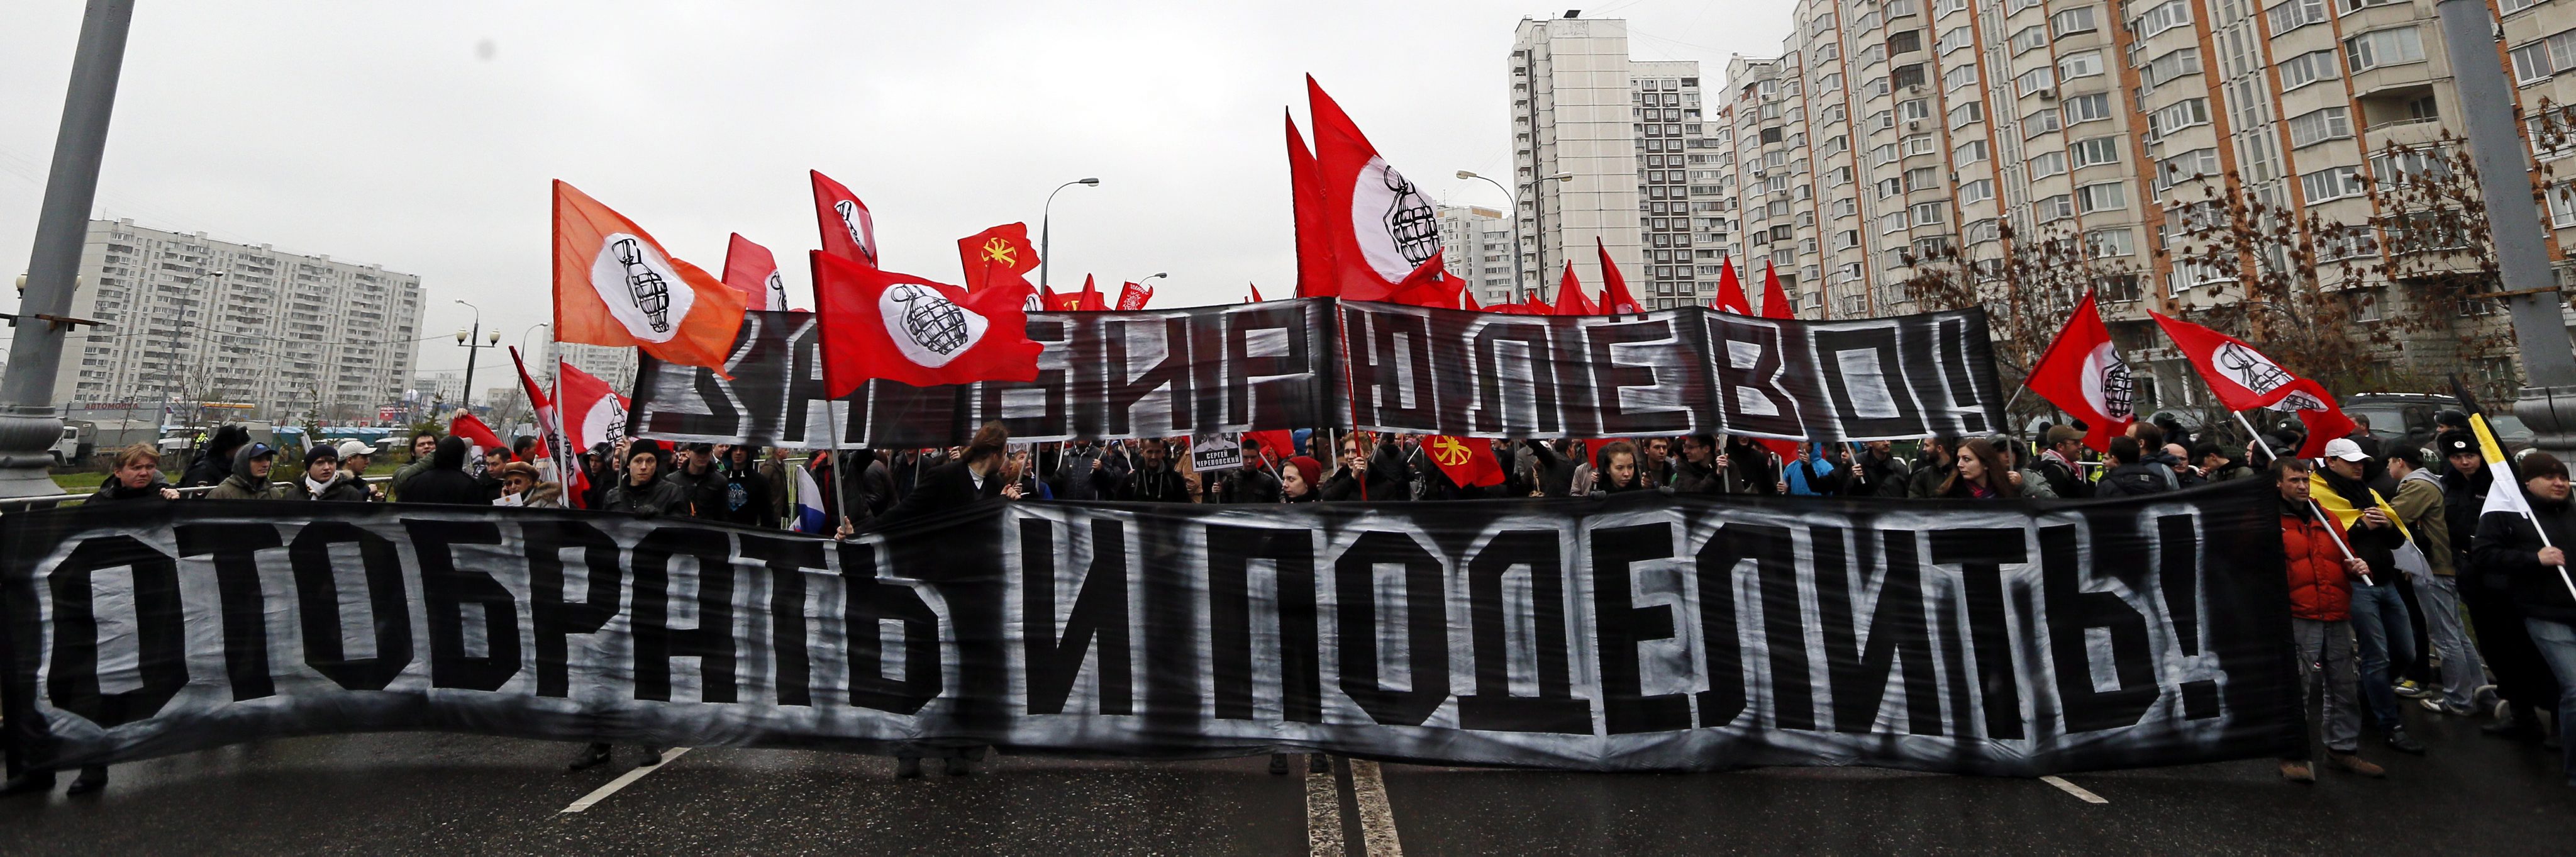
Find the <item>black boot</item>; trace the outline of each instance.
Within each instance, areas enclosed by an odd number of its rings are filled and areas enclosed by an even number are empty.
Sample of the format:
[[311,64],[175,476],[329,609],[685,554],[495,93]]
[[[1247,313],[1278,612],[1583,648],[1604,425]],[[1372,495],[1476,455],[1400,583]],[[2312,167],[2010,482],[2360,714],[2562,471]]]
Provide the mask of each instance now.
[[944,758],[944,769],[946,774],[950,776],[965,776],[971,773],[969,761],[964,755],[951,755]]
[[1308,753],[1309,763],[1308,773],[1315,774],[1327,774],[1331,772],[1331,765],[1328,755],[1321,753]]
[[56,782],[56,773],[51,769],[27,771],[0,784],[0,797],[18,796],[50,793]]
[[594,743],[589,745],[583,755],[569,765],[569,770],[578,771],[598,766],[611,760],[611,745],[606,743]]
[[103,790],[107,786],[109,778],[106,765],[84,766],[81,773],[66,791],[66,795],[81,795],[93,793]]
[[636,767],[650,767],[660,764],[662,760],[664,749],[653,745],[644,745],[645,758]]
[[898,766],[895,776],[899,779],[917,779],[923,776],[919,756],[903,756],[898,758]]
[[1270,757],[1268,772],[1272,775],[1285,776],[1289,771],[1289,765],[1286,753],[1273,753]]

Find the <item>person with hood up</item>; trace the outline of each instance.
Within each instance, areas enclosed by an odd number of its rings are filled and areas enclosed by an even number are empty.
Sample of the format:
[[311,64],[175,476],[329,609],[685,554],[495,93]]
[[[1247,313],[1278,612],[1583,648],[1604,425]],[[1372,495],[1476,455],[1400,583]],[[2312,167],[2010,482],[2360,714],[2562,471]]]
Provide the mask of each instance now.
[[320,500],[354,502],[368,502],[373,498],[362,481],[346,477],[339,469],[340,459],[336,448],[323,444],[307,451],[302,477],[288,482],[284,489],[285,500]]
[[[2332,766],[2366,777],[2383,777],[2386,770],[2357,756],[2360,733],[2361,706],[2349,609],[2352,587],[2369,571],[2366,562],[2349,556],[2338,546],[2331,522],[2322,518],[2311,503],[2310,464],[2301,458],[2276,459],[2270,471],[2278,490],[2294,644],[2293,658],[2301,683],[2302,724],[2322,707],[2323,740]],[[2279,774],[2293,784],[2315,782],[2304,733],[2298,754],[2280,759]]]
[[651,515],[687,515],[691,513],[690,499],[683,487],[670,481],[663,472],[660,446],[648,440],[632,444],[626,454],[624,478],[608,491],[601,507],[605,510]]
[[112,476],[85,502],[92,504],[142,499],[177,500],[182,495],[164,481],[158,468],[160,451],[147,441],[127,447],[120,452]]
[[236,453],[251,441],[246,429],[239,425],[227,424],[217,428],[202,449],[199,457],[184,471],[178,487],[185,488],[211,487],[221,484],[234,473]]
[[204,496],[208,499],[223,500],[252,499],[279,499],[283,496],[280,487],[269,481],[270,473],[277,451],[264,443],[251,442],[243,445],[235,452],[229,475]]
[[2522,609],[2525,631],[2558,683],[2555,724],[2560,734],[2563,774],[2571,787],[2576,787],[2576,590],[2569,582],[2565,545],[2576,539],[2576,506],[2571,506],[2569,470],[2548,452],[2531,452],[2518,463],[2525,482],[2520,486],[2497,484],[2491,490],[2524,490],[2530,516],[2507,510],[2488,511],[2481,517],[2473,548],[2474,563],[2481,571],[2504,576]]
[[463,437],[450,436],[438,441],[429,459],[430,466],[415,474],[396,494],[401,502],[488,506],[491,500],[477,478],[466,471],[472,443]]

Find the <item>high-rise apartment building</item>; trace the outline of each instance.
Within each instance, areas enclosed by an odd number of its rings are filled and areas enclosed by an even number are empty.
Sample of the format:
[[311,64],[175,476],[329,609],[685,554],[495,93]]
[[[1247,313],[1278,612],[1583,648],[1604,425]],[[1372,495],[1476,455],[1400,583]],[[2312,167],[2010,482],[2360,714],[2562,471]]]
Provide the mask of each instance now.
[[1515,260],[1511,228],[1502,211],[1485,207],[1441,205],[1435,208],[1445,267],[1449,273],[1466,281],[1479,305],[1490,305],[1515,301]]
[[251,416],[281,421],[315,415],[328,420],[373,419],[379,406],[395,403],[411,378],[421,304],[419,277],[363,265],[208,239],[203,233],[183,234],[138,227],[131,220],[90,221],[72,316],[103,322],[69,335],[56,383],[56,397],[72,408],[121,403],[218,403],[246,409]]
[[1729,248],[1733,188],[1731,130],[1707,119],[1697,62],[1631,62],[1625,20],[1564,18],[1520,21],[1509,60],[1514,149],[1515,228],[1521,236],[1526,286],[1551,298],[1568,260],[1588,289],[1601,289],[1597,247],[1606,248],[1637,298],[1655,309],[1702,301],[1714,294],[1718,266]]
[[[2016,299],[2008,271],[2041,258],[2095,290],[2117,340],[2171,392],[2194,389],[2144,315],[2246,302],[2246,281],[2303,266],[2293,246],[2313,247],[2304,265],[2324,287],[2350,291],[2358,324],[2399,312],[2437,314],[2451,330],[2401,337],[2385,353],[2430,364],[2472,360],[2499,374],[2511,371],[2501,354],[2456,354],[2458,331],[2504,323],[2488,300],[2437,304],[2415,297],[2426,277],[2475,275],[2476,261],[2428,230],[2406,185],[2453,178],[2441,164],[2458,137],[2459,102],[2430,0],[2280,0],[2266,7],[2244,0],[1802,0],[1779,57],[1733,59],[1724,92],[1742,201],[1736,250],[1751,268],[1770,260],[1807,306],[1845,317],[1914,311],[1902,286],[1928,259],[1959,265],[2005,300]],[[2576,64],[2576,5],[2507,0],[2504,31],[2527,116],[2542,100],[2576,96],[2553,75]],[[2230,195],[2284,216],[2256,225],[2294,236],[2214,258],[2211,230],[2228,226]],[[2555,228],[2576,230],[2576,193],[2550,210]],[[2532,138],[2544,161],[2576,150],[2563,134],[2556,147]]]

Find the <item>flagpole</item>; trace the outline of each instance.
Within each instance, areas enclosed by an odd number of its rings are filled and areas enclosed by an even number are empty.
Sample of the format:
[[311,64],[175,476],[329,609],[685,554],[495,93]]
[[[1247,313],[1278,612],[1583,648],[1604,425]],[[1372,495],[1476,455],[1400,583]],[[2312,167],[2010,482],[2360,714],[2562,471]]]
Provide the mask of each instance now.
[[[2550,540],[2545,530],[2540,525],[2527,503],[2516,503],[2516,509],[2531,525],[2545,548],[2556,547]],[[2476,420],[2482,455],[2487,444],[2492,442],[2493,433],[2482,412],[2472,413],[2472,419]],[[2576,579],[2572,579],[2565,564],[2555,566],[2561,577],[2562,585],[2566,586],[2572,598],[2576,598]],[[2508,467],[2504,468],[2506,478],[2517,483],[2509,486],[2491,486],[2490,491],[2499,489],[2519,491],[2523,490],[2518,474]],[[2498,463],[2509,464],[2509,462],[2490,462],[2491,466]],[[2497,449],[2500,455],[2503,451],[2498,445]]]
[[[841,442],[843,433],[846,429],[846,420],[840,416],[843,401],[838,399],[827,400],[827,417],[832,423],[829,429],[830,449],[832,456],[829,473],[834,484],[833,489],[841,523],[847,525],[850,521],[846,479],[842,474],[843,456]],[[836,525],[833,532],[837,536],[839,529]]]
[[[2346,541],[2335,518],[2327,512],[2312,498],[2308,502],[2312,512],[2323,522],[2328,523],[2325,528],[2336,545],[2347,560],[2358,559]],[[2261,442],[2260,436],[2240,411],[2230,411],[2231,416],[2248,432],[2253,446],[2263,452],[2267,467],[2279,457],[2269,449],[2268,445]],[[2366,571],[2361,577],[2367,585],[2378,585]]]

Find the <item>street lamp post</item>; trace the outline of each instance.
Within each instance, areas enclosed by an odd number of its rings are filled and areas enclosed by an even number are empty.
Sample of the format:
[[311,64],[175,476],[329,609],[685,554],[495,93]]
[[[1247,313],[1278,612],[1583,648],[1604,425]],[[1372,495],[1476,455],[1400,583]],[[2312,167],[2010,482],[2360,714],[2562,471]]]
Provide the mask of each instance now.
[[[1521,235],[1517,225],[1517,197],[1510,189],[1494,179],[1466,170],[1460,170],[1455,173],[1458,178],[1482,180],[1494,185],[1505,193],[1512,210],[1512,232],[1514,244],[1515,276],[1514,299],[1516,303],[1525,301],[1524,284],[1535,290],[1536,286],[1528,282],[1522,256]],[[1541,186],[1533,182],[1534,194],[1534,231],[1544,231],[1543,195],[1534,192]],[[1561,173],[1542,178],[1537,181],[1571,182],[1576,176],[1571,173]],[[1532,241],[1538,245],[1539,269],[1544,276],[1544,240],[1534,236]]]
[[457,331],[456,338],[459,346],[469,349],[468,364],[465,371],[464,383],[460,393],[460,408],[468,414],[472,413],[470,405],[473,377],[479,352],[484,349],[496,347],[500,336],[497,330],[487,336],[479,330],[479,307],[462,300],[455,300],[457,304],[464,305],[474,310],[474,320],[470,329]]
[[1056,194],[1067,187],[1076,185],[1095,186],[1100,185],[1100,179],[1093,177],[1068,182],[1051,191],[1042,212],[1041,243],[1041,291],[1045,290],[1049,284],[1048,273],[1051,266],[1051,209],[1052,201]]

